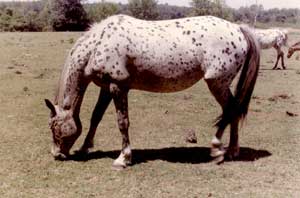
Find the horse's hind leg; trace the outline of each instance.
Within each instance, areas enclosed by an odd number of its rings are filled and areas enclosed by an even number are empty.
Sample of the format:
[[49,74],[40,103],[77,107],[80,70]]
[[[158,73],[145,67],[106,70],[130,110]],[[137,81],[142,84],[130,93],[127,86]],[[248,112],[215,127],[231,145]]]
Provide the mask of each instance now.
[[276,49],[277,53],[277,59],[275,65],[272,69],[275,70],[277,67],[280,60],[281,59],[282,68],[285,69],[286,69],[285,65],[284,64],[284,53],[279,46],[275,46],[274,48]]
[[113,100],[115,105],[116,110],[119,129],[122,135],[122,148],[121,152],[119,156],[113,163],[113,168],[119,170],[125,168],[129,165],[131,164],[131,155],[132,157],[128,132],[129,123],[128,110],[128,90],[125,90],[120,88],[115,84],[111,84],[110,86],[110,90],[113,96]]
[[214,138],[212,140],[211,154],[210,155],[214,158],[217,163],[221,162],[225,159],[224,158],[225,151],[222,144],[221,139],[223,135],[224,131],[226,127],[230,122],[230,118],[225,119],[223,119],[227,117],[223,115],[226,113],[227,114],[226,108],[228,108],[228,107],[231,102],[231,98],[233,98],[232,94],[229,88],[230,87],[224,84],[223,84],[217,80],[211,79],[207,79],[206,81],[208,85],[209,89],[217,101],[221,106],[223,111],[223,114],[221,120],[217,124],[218,129],[216,133]]
[[240,118],[237,115],[238,107],[236,102],[228,86],[225,85],[214,80],[206,80],[206,81],[211,92],[214,96],[222,108],[223,112],[218,121],[216,125],[218,129],[216,134],[212,141],[211,155],[215,160],[218,164],[224,160],[225,151],[223,148],[221,141],[225,128],[230,124],[231,125],[230,134],[230,139],[229,146],[226,152],[226,156],[230,159],[236,158],[239,154],[238,131],[239,122]]
[[235,118],[231,123],[230,135],[230,139],[229,146],[226,152],[226,156],[231,160],[237,157],[238,157],[239,153],[239,147],[238,138],[238,134],[239,118]]
[[97,127],[100,121],[101,121],[104,114],[112,99],[112,97],[109,91],[104,89],[101,89],[98,100],[93,112],[88,133],[86,137],[83,145],[80,150],[81,153],[88,153],[90,148],[94,147],[93,146],[94,138]]

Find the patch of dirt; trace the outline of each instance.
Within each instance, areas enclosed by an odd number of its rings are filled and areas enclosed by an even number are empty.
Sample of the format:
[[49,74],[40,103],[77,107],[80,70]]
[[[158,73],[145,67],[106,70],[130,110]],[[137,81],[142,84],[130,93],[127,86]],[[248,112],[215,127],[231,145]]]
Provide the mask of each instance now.
[[262,110],[260,109],[251,109],[251,111],[258,113],[262,112]]
[[34,77],[34,79],[42,79],[44,77],[44,73],[42,73],[39,75]]
[[25,92],[29,91],[29,88],[25,86],[23,89],[24,93]]
[[278,95],[273,96],[269,98],[268,97],[268,101],[275,102],[281,99],[285,100],[290,99],[294,96],[291,94],[290,95],[284,94],[280,94]]
[[184,100],[188,100],[192,99],[192,95],[184,95],[183,98]]
[[185,141],[188,143],[197,143],[197,139],[195,131],[191,129],[187,130],[185,130],[186,138],[185,136]]
[[253,95],[255,96],[252,96],[252,99],[259,100],[262,98],[258,96]]
[[291,111],[286,111],[286,114],[291,117],[297,117],[300,116],[296,113],[290,112]]

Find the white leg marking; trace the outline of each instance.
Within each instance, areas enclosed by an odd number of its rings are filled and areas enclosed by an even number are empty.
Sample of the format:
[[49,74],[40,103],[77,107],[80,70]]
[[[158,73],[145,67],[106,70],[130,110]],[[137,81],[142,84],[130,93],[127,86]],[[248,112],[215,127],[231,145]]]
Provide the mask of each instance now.
[[212,146],[218,146],[222,145],[222,142],[215,136],[214,136],[211,143],[212,143]]
[[211,154],[210,152],[211,157],[216,158],[222,156],[224,156],[225,152],[224,147],[223,149],[222,143],[218,138],[214,136],[214,137],[212,141]]
[[121,170],[125,168],[132,163],[131,162],[132,155],[130,146],[127,146],[126,148],[122,150],[119,156],[115,161],[114,159],[113,166],[112,164],[113,169],[117,170]]

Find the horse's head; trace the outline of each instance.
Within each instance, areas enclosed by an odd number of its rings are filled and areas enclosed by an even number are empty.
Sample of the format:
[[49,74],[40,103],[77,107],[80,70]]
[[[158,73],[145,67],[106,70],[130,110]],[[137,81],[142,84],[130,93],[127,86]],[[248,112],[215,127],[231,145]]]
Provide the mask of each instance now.
[[287,57],[290,58],[293,54],[295,51],[300,51],[300,42],[298,42],[289,47]]
[[53,146],[51,150],[52,155],[53,154],[54,158],[58,160],[62,160],[66,159],[72,146],[80,135],[82,129],[80,121],[76,121],[73,116],[71,111],[62,109],[57,105],[53,105],[50,101],[46,99],[45,102],[47,106],[50,110],[51,111],[49,121],[49,126],[52,132],[53,140]]

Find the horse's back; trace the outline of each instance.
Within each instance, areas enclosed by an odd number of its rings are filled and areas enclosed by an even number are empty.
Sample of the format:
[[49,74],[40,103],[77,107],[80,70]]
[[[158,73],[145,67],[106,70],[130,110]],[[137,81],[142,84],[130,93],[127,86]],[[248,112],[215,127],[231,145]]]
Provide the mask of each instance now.
[[191,86],[203,77],[208,78],[216,78],[225,74],[229,76],[234,76],[237,71],[237,61],[241,65],[243,61],[243,56],[246,52],[247,46],[239,26],[219,18],[210,16],[206,16],[160,21],[146,21],[123,15],[116,15],[109,18],[100,23],[93,26],[91,36],[95,38],[89,42],[95,43],[95,49],[93,53],[93,59],[90,70],[102,74],[98,76],[108,75],[113,79],[119,81],[125,81],[130,79],[132,88],[143,89],[151,91],[161,91],[156,89],[154,83],[157,83],[158,89],[164,88],[166,92],[180,90],[184,89]]
[[262,49],[267,49],[276,46],[280,47],[281,46],[286,44],[287,40],[287,31],[283,29],[275,28],[271,28],[269,29],[255,29],[254,32],[257,37],[257,41],[258,40],[260,44]]

